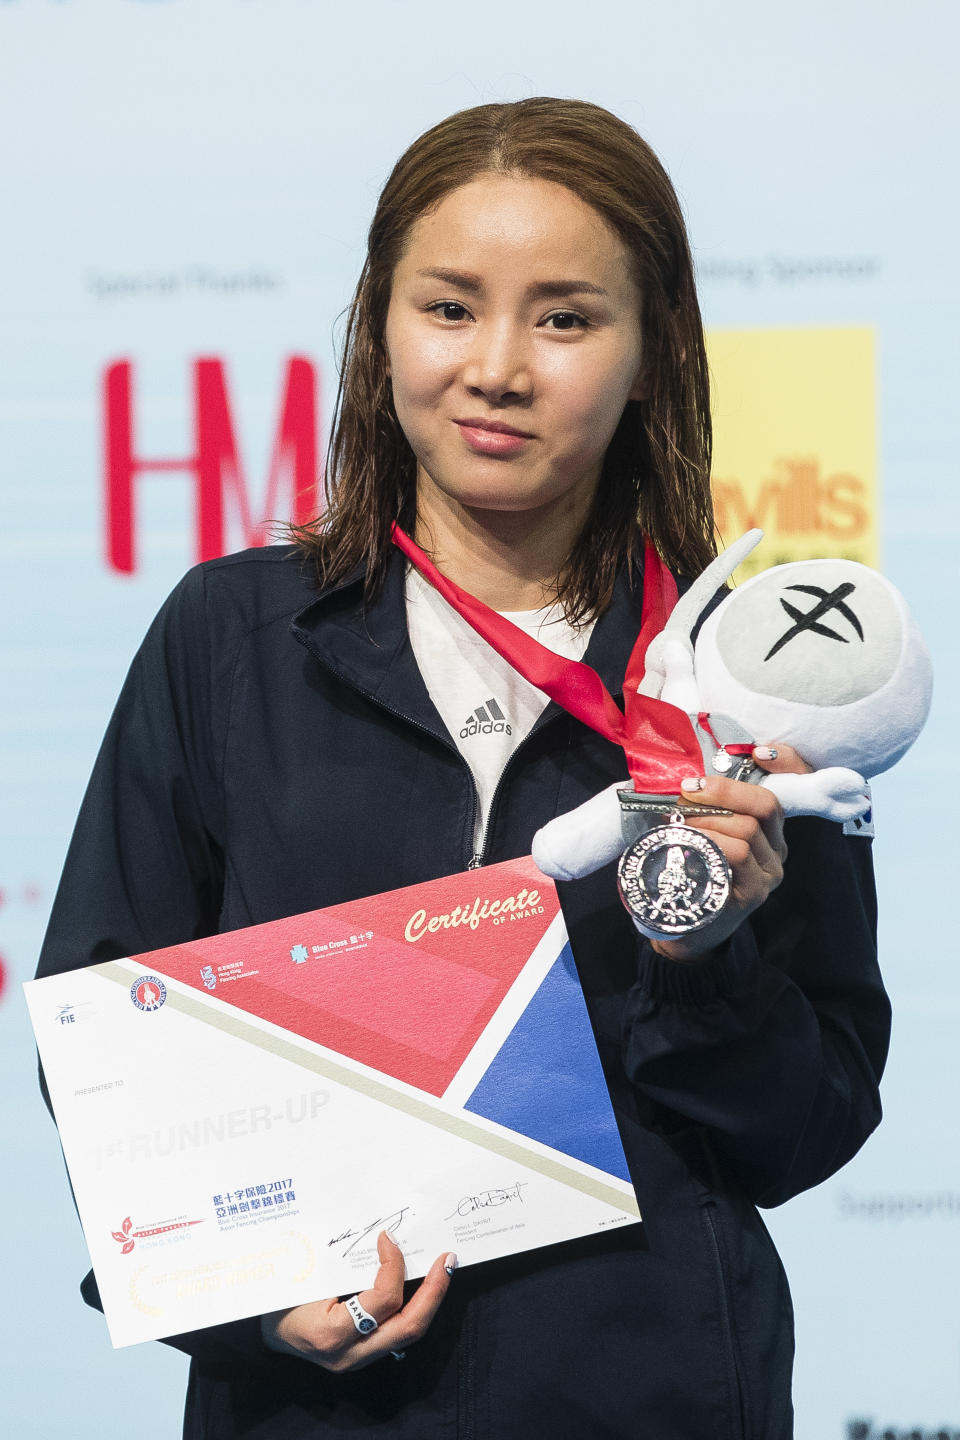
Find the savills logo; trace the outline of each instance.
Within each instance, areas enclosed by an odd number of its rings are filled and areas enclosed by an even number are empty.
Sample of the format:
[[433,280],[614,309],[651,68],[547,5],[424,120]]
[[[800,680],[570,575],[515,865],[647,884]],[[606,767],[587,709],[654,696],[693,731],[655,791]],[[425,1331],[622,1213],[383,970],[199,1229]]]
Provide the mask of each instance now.
[[707,339],[711,375],[715,378],[713,488],[715,516],[719,532],[729,539],[756,525],[764,529],[765,538],[749,558],[745,575],[785,561],[840,554],[873,566],[877,563],[876,364],[874,332],[866,326],[713,331]]
[[500,706],[494,698],[490,698],[485,704],[480,706],[469,716],[460,732],[460,738],[467,738],[480,734],[503,733],[510,735],[512,730]]

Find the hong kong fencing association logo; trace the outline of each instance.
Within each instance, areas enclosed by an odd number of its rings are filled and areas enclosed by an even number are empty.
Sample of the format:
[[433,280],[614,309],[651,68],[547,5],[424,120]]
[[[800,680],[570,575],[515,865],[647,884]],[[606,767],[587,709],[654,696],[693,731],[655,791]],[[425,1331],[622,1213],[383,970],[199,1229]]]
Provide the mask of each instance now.
[[149,1012],[160,1010],[167,997],[167,990],[162,980],[153,975],[142,975],[132,985],[130,991],[131,1000],[136,1007],[142,1011]]

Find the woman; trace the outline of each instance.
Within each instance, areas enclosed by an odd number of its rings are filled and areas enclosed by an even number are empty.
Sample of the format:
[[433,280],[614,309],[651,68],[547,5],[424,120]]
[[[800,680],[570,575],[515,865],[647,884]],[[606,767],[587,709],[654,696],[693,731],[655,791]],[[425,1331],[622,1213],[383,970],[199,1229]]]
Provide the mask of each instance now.
[[[624,774],[624,753],[528,687],[406,564],[390,538],[397,521],[451,579],[564,655],[586,659],[616,693],[640,623],[644,531],[680,577],[697,573],[712,556],[707,371],[688,246],[676,197],[655,156],[628,126],[592,104],[539,99],[463,111],[419,138],[399,161],[381,196],[349,325],[323,524],[297,534],[298,548],[249,551],[192,570],[162,610],[130,672],[83,807],[40,964],[42,975],[330,904],[527,853],[535,830]],[[559,889],[644,1224],[458,1272],[440,1256],[420,1286],[404,1295],[402,1255],[383,1235],[377,1280],[352,1308],[334,1299],[177,1338],[193,1359],[185,1436],[323,1437],[349,1433],[396,1437],[786,1437],[790,1435],[791,1302],[779,1262],[754,1206],[777,1203],[833,1173],[875,1126],[889,1015],[876,964],[869,848],[822,821],[791,821],[786,865],[782,818],[767,792],[716,777],[700,793],[735,814],[703,821],[733,867],[734,901],[714,924],[685,942],[643,942],[617,900],[610,868]],[[463,723],[483,706],[503,727]],[[364,1310],[380,1327],[363,1334]]]

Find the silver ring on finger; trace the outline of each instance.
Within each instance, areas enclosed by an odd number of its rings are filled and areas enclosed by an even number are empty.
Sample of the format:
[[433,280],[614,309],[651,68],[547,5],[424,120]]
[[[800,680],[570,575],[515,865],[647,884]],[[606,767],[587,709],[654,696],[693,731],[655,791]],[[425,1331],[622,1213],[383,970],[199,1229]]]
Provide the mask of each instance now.
[[373,1333],[378,1327],[378,1322],[363,1306],[356,1295],[347,1298],[344,1302],[346,1308],[358,1333],[364,1337]]

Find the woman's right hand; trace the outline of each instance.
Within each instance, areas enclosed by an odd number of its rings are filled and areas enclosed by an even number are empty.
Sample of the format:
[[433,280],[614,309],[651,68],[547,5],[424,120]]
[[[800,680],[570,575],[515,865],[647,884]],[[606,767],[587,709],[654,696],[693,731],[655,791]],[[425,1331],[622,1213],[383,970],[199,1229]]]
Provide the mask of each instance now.
[[266,1347],[280,1353],[296,1355],[335,1373],[360,1369],[390,1354],[398,1357],[407,1346],[423,1337],[446,1294],[456,1262],[456,1255],[440,1256],[433,1264],[418,1288],[404,1306],[403,1293],[405,1266],[401,1249],[384,1230],[376,1239],[380,1265],[372,1288],[359,1293],[357,1299],[379,1324],[369,1335],[360,1335],[345,1304],[337,1299],[317,1301],[262,1316],[261,1329]]

